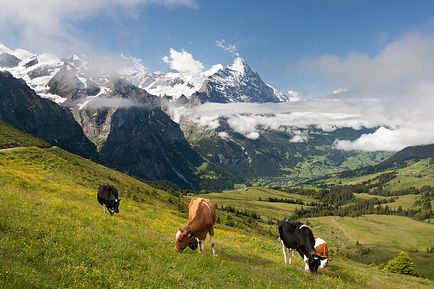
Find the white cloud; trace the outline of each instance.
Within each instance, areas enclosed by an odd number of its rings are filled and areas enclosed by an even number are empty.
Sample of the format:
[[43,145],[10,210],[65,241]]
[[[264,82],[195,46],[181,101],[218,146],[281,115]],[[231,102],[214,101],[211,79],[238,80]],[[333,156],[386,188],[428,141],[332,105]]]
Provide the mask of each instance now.
[[260,136],[258,132],[254,131],[252,132],[250,132],[245,135],[247,139],[248,138],[254,140],[259,138]]
[[[378,54],[373,55],[357,52],[353,52],[344,57],[333,55],[322,55],[318,57],[303,60],[299,64],[302,71],[315,76],[319,76],[322,81],[324,87],[338,87],[328,98],[338,105],[349,103],[352,99],[361,101],[353,104],[361,109],[360,114],[361,119],[375,122],[381,127],[374,133],[363,135],[355,141],[337,140],[334,145],[339,149],[350,150],[355,149],[369,151],[379,150],[396,151],[408,146],[434,143],[434,120],[432,112],[434,111],[434,36],[423,36],[416,34],[409,34],[388,43]],[[330,109],[325,106],[324,111]],[[359,105],[364,102],[364,107]]]
[[0,18],[0,34],[7,35],[20,45],[30,49],[41,51],[50,51],[59,54],[69,53],[72,51],[82,51],[87,49],[87,45],[81,41],[74,26],[80,21],[102,15],[108,15],[115,18],[120,16],[133,17],[140,6],[149,5],[159,5],[167,7],[184,6],[193,8],[197,7],[196,0],[76,0],[72,1],[68,0],[46,0],[42,1],[36,0],[7,0],[1,1]]
[[204,68],[203,64],[199,61],[194,59],[192,54],[184,50],[178,51],[172,48],[171,48],[169,52],[169,56],[164,56],[162,59],[164,62],[170,65],[170,68],[184,74],[191,75],[197,75],[202,73]]
[[343,93],[348,91],[348,89],[344,88],[337,88],[339,89],[335,89],[332,93],[334,95]]
[[298,143],[307,142],[309,137],[308,133],[306,132],[295,130],[293,131],[292,132],[293,136],[290,140],[290,142],[294,143]]
[[223,138],[224,139],[229,139],[230,136],[229,135],[227,132],[221,131],[223,132],[220,132],[218,133],[219,137]]
[[239,56],[239,54],[237,50],[237,48],[235,44],[226,44],[226,41],[223,39],[219,40],[218,39],[215,43],[216,46],[224,50],[225,51],[229,52],[234,56]]
[[268,103],[264,104],[254,103],[231,103],[227,104],[207,103],[194,108],[184,107],[169,108],[170,113],[176,121],[186,120],[195,122],[200,126],[215,129],[220,126],[219,118],[224,118],[232,130],[245,136],[251,139],[258,139],[263,129],[280,130],[284,130],[293,135],[292,142],[300,142],[308,140],[308,135],[300,129],[306,129],[313,125],[326,131],[332,131],[338,128],[347,127],[352,127],[356,129],[363,127],[376,127],[380,125],[382,120],[381,112],[377,110],[369,110],[370,119],[366,119],[362,116],[369,108],[369,104],[354,102],[336,102],[328,100],[311,100],[292,103]]
[[298,92],[294,90],[288,90],[287,95],[288,93],[289,101],[292,102],[301,100],[301,94]]
[[259,138],[264,129],[285,131],[292,136],[291,142],[306,142],[309,138],[307,131],[310,127],[314,126],[327,132],[331,132],[339,128],[347,127],[355,129],[381,127],[373,133],[363,135],[355,141],[341,140],[336,140],[335,147],[342,150],[385,151],[396,151],[408,146],[415,145],[434,143],[434,119],[432,115],[434,108],[430,92],[434,90],[434,85],[427,85],[414,86],[411,90],[421,98],[425,94],[425,101],[414,102],[413,99],[404,97],[378,100],[363,99],[355,100],[321,98],[305,100],[291,103],[231,103],[227,104],[207,103],[197,107],[176,109],[178,121],[183,118],[202,126],[214,129],[220,126],[219,118],[224,118],[232,130],[254,140]]
[[387,89],[401,87],[416,80],[429,79],[433,79],[434,75],[434,37],[425,37],[415,34],[409,34],[386,45],[382,51],[376,55],[372,56],[358,52],[353,52],[345,57],[340,57],[333,55],[324,55],[310,59],[306,59],[300,62],[300,69],[305,72],[323,77],[328,83],[337,85],[339,87],[343,86],[352,89],[357,89],[363,92],[374,89]]

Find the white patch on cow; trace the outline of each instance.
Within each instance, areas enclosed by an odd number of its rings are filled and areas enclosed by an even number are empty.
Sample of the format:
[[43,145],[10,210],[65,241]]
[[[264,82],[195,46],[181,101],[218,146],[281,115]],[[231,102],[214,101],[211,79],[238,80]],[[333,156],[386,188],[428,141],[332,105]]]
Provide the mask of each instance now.
[[301,229],[304,227],[308,228],[309,229],[310,229],[309,226],[308,226],[305,224],[302,225],[298,228]]
[[328,262],[328,258],[325,259],[320,261],[321,263],[320,268],[325,268],[327,266]]
[[118,201],[118,199],[113,200],[115,201],[116,204]]
[[309,272],[310,271],[308,263],[308,258],[304,255],[305,270],[307,272]]
[[177,241],[179,237],[181,233],[181,232],[179,229],[176,234],[176,239]]
[[326,243],[324,240],[318,237],[316,238],[315,239],[315,248],[321,245]]

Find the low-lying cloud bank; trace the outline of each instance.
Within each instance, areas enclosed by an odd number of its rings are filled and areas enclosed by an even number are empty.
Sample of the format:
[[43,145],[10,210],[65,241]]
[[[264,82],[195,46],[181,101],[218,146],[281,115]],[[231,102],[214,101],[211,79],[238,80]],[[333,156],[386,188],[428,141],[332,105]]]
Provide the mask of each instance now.
[[348,100],[323,98],[317,99],[305,100],[293,103],[274,103],[258,104],[234,103],[226,104],[208,103],[195,107],[178,107],[168,109],[176,121],[187,120],[211,129],[217,129],[220,125],[220,118],[224,118],[231,129],[251,139],[258,139],[264,129],[285,131],[293,135],[291,142],[305,142],[309,140],[307,129],[313,126],[329,133],[339,128],[347,127],[355,129],[368,128],[379,128],[373,133],[363,135],[355,141],[343,140],[335,140],[335,149],[346,150],[383,151],[396,151],[408,146],[415,145],[434,143],[434,119],[429,112],[433,109],[432,104],[414,103],[404,99],[396,99],[370,100],[364,99]]

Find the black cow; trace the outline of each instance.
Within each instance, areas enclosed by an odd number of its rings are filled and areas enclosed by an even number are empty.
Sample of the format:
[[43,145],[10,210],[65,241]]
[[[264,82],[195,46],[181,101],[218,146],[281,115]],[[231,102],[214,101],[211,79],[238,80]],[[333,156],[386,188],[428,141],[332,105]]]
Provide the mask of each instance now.
[[292,250],[296,250],[304,260],[305,264],[305,270],[310,272],[317,273],[318,268],[321,264],[321,260],[326,259],[316,254],[315,248],[315,241],[314,236],[312,232],[308,226],[298,221],[290,221],[285,219],[280,222],[278,226],[279,232],[285,263],[287,263],[287,258],[286,249],[290,250],[291,252],[288,252],[288,263],[291,265]]
[[104,210],[104,214],[105,213],[107,209],[112,216],[115,213],[119,213],[119,208],[120,198],[119,200],[118,192],[114,186],[106,184],[104,184],[99,186],[97,197],[99,203],[103,206]]

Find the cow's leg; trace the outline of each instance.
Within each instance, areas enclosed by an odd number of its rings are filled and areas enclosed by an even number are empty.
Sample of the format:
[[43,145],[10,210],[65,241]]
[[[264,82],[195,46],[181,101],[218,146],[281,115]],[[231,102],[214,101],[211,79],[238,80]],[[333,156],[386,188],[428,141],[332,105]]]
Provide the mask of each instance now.
[[213,228],[211,228],[209,234],[210,232],[210,245],[214,256],[216,256],[216,253],[214,241],[214,233]]
[[305,271],[308,272],[310,271],[308,261],[308,257],[307,259],[306,255],[304,255],[304,262],[305,266],[303,267],[305,267]]
[[292,258],[294,255],[294,250],[292,249],[288,249],[288,264],[292,264]]
[[285,264],[287,264],[287,256],[286,252],[287,250],[282,240],[281,239],[282,250]]
[[199,239],[198,242],[198,252],[201,253],[202,253],[204,249],[203,246],[203,241]]
[[203,239],[200,244],[201,244],[201,251],[203,252],[205,248],[205,243]]
[[292,264],[292,259],[294,252],[294,250],[292,249],[288,249],[288,264]]

